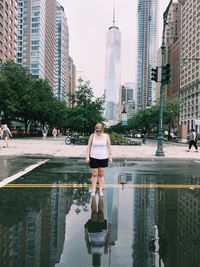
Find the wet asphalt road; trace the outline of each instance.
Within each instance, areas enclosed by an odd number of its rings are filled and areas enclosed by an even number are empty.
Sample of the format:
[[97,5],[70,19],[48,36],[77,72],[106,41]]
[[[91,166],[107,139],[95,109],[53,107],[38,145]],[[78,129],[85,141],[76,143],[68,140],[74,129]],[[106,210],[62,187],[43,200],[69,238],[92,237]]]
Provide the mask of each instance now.
[[[104,197],[100,199],[97,192],[95,199],[90,197],[91,171],[83,159],[59,159],[51,159],[44,164],[25,174],[6,186],[0,189],[0,266],[28,267],[33,266],[49,267],[53,266],[60,267],[68,266],[72,267],[87,266],[115,266],[119,267],[132,266],[148,267],[152,266],[177,267],[199,267],[200,235],[199,219],[200,215],[200,166],[198,161],[117,161],[106,169]],[[26,158],[9,158],[0,160],[0,177],[3,179],[35,163],[42,159]],[[95,231],[95,238],[102,238],[102,226],[100,220],[88,228],[88,223],[99,210],[103,214],[105,237],[104,243],[94,241],[87,231]]]

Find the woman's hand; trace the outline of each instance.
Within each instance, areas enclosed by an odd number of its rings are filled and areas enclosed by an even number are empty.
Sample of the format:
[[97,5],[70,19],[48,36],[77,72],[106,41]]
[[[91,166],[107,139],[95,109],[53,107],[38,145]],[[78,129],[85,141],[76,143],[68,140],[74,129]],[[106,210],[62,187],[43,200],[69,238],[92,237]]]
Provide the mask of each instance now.
[[90,159],[87,155],[86,160],[86,162],[89,163],[90,161]]
[[111,165],[112,161],[112,156],[109,156],[109,162]]

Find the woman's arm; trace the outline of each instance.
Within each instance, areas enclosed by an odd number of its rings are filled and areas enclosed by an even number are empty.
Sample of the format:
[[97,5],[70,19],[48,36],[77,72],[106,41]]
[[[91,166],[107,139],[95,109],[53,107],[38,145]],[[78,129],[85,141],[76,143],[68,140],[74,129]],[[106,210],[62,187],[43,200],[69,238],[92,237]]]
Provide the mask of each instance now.
[[111,136],[107,135],[107,144],[108,154],[109,162],[112,163],[112,157],[111,144],[110,137]]
[[90,152],[92,144],[93,136],[95,134],[91,134],[93,135],[90,135],[88,142],[88,144],[86,152],[86,160],[89,164],[90,158]]

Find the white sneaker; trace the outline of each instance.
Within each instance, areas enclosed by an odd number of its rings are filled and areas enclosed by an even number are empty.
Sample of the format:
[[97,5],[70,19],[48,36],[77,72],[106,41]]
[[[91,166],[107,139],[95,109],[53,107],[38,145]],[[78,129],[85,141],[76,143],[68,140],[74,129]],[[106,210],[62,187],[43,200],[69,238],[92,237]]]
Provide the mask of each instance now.
[[103,190],[99,191],[99,196],[104,196],[104,195],[102,191]]
[[95,196],[96,194],[96,192],[94,191],[92,191],[91,196]]

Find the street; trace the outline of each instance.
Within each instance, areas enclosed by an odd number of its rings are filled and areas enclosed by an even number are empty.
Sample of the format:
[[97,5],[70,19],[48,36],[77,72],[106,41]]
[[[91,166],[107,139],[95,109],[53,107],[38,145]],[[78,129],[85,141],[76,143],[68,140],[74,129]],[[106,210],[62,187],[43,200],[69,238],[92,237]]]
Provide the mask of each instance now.
[[[155,267],[166,266],[197,267],[199,263],[199,238],[200,234],[199,221],[200,179],[199,168],[200,160],[196,159],[180,158],[174,159],[173,151],[183,151],[185,157],[194,156],[199,157],[198,153],[185,152],[186,145],[178,145],[170,144],[165,147],[170,156],[156,160],[153,155],[154,147],[154,142],[141,147],[119,147],[113,147],[113,154],[117,151],[113,164],[106,168],[104,196],[100,199],[97,192],[96,197],[91,198],[91,171],[84,159],[85,147],[65,146],[61,141],[43,140],[12,140],[9,149],[0,151],[13,152],[9,155],[1,156],[0,208],[0,266],[12,266],[11,262],[15,262],[15,266],[40,266],[45,267],[54,266],[58,267],[67,266],[73,267],[86,266],[92,266],[92,262],[101,262],[102,266],[136,266]],[[103,215],[108,233],[107,240],[100,256],[96,253],[91,254],[91,244],[86,237],[86,226],[96,208],[103,210]],[[134,157],[128,158],[131,149]],[[78,150],[78,157],[73,157]],[[11,182],[6,180],[10,178],[14,178]],[[26,148],[31,152],[28,154]],[[16,156],[14,150],[18,151]],[[64,153],[66,157],[61,157]],[[68,153],[72,157],[67,157]]]

